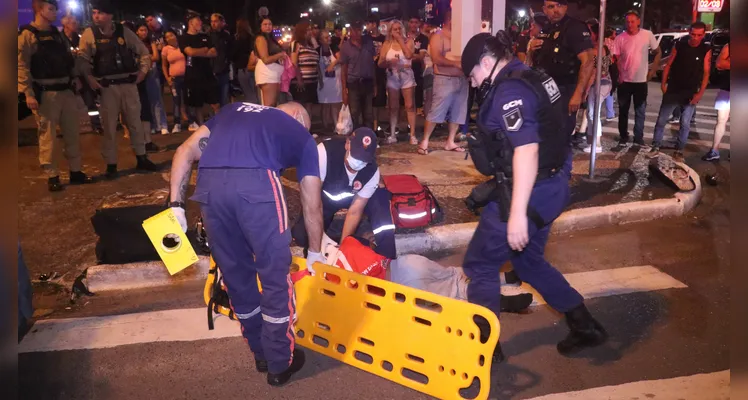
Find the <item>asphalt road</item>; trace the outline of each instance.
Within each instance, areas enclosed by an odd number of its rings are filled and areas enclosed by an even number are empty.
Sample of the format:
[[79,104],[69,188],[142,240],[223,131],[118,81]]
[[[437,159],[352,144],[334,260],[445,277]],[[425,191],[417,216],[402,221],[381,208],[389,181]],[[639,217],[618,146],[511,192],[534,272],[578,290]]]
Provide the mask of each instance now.
[[[533,307],[527,315],[506,314],[501,316],[501,341],[508,360],[492,369],[491,398],[518,399],[637,382],[683,377],[687,383],[698,379],[694,375],[729,370],[729,314],[730,173],[729,162],[708,163],[698,160],[707,148],[699,143],[687,146],[686,161],[701,174],[718,172],[720,181],[716,187],[705,185],[702,203],[685,217],[590,230],[551,238],[546,252],[549,260],[564,274],[579,274],[650,265],[687,287],[636,291],[631,293],[590,298],[586,304],[612,336],[608,344],[567,359],[556,353],[555,343],[567,333],[561,316],[546,306]],[[266,384],[264,376],[254,371],[251,354],[241,337],[199,339],[207,327],[201,325],[188,333],[197,339],[177,342],[162,340],[104,348],[55,351],[26,350],[18,359],[21,399],[131,399],[136,398],[203,399],[207,397],[226,399],[258,398],[263,399],[417,399],[430,397],[308,350],[306,367],[285,388],[273,389]],[[203,307],[201,283],[157,290],[102,294],[80,300],[76,307],[52,314],[54,318],[93,317],[85,323],[94,325],[104,316]],[[690,396],[662,396],[653,382],[638,398],[725,398],[715,391],[694,389]],[[710,141],[708,124],[704,123],[691,134]],[[460,253],[440,255],[442,263],[460,264]],[[104,341],[111,333],[103,328],[99,335]],[[710,118],[704,108],[696,118]],[[660,105],[650,101],[648,112]],[[588,394],[575,398],[600,398]],[[163,326],[166,337],[171,327]],[[636,398],[622,395],[609,398]]]

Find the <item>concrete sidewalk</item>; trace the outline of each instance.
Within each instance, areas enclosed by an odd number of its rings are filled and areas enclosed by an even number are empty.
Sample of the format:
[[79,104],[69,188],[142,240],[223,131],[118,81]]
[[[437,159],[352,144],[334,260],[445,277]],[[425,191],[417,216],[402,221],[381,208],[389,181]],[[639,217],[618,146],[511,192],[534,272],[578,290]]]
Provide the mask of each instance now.
[[[20,181],[19,210],[19,234],[32,277],[56,274],[56,282],[68,287],[82,271],[88,269],[89,284],[93,291],[160,285],[204,278],[207,267],[202,263],[184,276],[169,277],[160,262],[144,263],[138,268],[133,265],[98,266],[94,250],[97,238],[89,220],[97,208],[163,202],[168,191],[169,165],[175,149],[190,133],[184,132],[176,135],[155,135],[153,141],[166,151],[150,155],[152,159],[164,167],[163,173],[141,174],[132,173],[135,162],[127,140],[120,137],[120,168],[124,175],[114,181],[100,181],[92,185],[68,187],[61,193],[49,193],[46,189],[46,180],[38,165],[38,147],[34,145],[19,146],[19,175]],[[663,182],[650,176],[645,149],[630,147],[618,152],[608,151],[598,155],[596,173],[603,181],[593,183],[584,179],[588,172],[589,155],[578,151],[574,158],[571,201],[566,212],[554,223],[554,232],[559,233],[608,225],[681,215],[695,206],[700,196],[699,177],[690,173],[698,189],[687,193],[680,193]],[[464,153],[444,151],[445,132],[437,131],[431,143],[431,154],[424,156],[417,154],[416,148],[402,139],[398,144],[380,146],[379,159],[382,174],[413,174],[430,187],[445,211],[445,219],[427,229],[397,230],[397,241],[399,253],[425,253],[464,246],[470,238],[479,218],[465,207],[463,200],[474,186],[488,179],[476,171]],[[101,135],[84,133],[81,137],[84,157],[84,171],[97,177],[104,173],[104,165],[100,155]],[[299,215],[300,201],[293,171],[288,171],[284,177],[290,221],[294,221]],[[188,218],[193,222],[198,214],[197,204],[189,203]],[[608,150],[615,143],[604,137],[603,145]],[[63,183],[67,182],[66,165],[62,163]],[[34,128],[27,120],[22,127],[27,131]]]

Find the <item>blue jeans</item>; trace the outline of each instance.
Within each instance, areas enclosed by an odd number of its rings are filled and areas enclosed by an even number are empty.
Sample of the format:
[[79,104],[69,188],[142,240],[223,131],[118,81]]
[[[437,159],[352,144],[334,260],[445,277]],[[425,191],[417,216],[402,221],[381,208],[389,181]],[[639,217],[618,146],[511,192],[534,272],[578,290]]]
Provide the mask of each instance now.
[[238,81],[244,95],[244,101],[252,103],[259,104],[259,99],[257,93],[256,83],[253,71],[248,71],[245,69],[240,69],[238,72]]
[[676,149],[682,151],[686,145],[690,131],[690,125],[689,123],[695,112],[697,106],[690,104],[690,100],[682,95],[666,93],[663,98],[659,112],[657,121],[654,132],[653,146],[660,146],[664,135],[664,129],[671,115],[675,109],[682,107],[681,121]]
[[229,97],[230,85],[229,72],[220,74],[216,74],[216,78],[218,82],[219,98],[220,106],[222,107],[229,103],[230,99]]
[[615,117],[614,104],[614,98],[612,94],[605,98],[606,111],[606,115],[608,119],[611,119]]
[[157,69],[151,69],[145,78],[146,84],[147,95],[150,103],[151,119],[152,128],[157,130],[168,129],[168,122],[163,104],[163,102],[160,83],[157,77]]
[[619,115],[619,122],[618,127],[621,140],[627,140],[629,135],[628,130],[628,119],[632,96],[633,98],[635,112],[634,137],[634,141],[643,141],[644,126],[646,114],[646,102],[648,94],[648,87],[646,82],[639,83],[623,82],[618,87]]
[[[594,112],[596,104],[596,96],[597,92],[596,85],[593,85],[590,90],[588,97],[587,117],[588,121],[587,130],[587,137],[591,145],[592,142],[593,134],[595,133],[594,116]],[[611,82],[608,80],[601,80],[601,96],[604,102],[601,102],[601,106],[607,99],[611,98],[610,93],[612,86]],[[598,137],[600,137],[602,132],[602,126],[601,122],[602,116],[602,112],[597,125],[599,134]],[[598,140],[598,146],[601,144]]]

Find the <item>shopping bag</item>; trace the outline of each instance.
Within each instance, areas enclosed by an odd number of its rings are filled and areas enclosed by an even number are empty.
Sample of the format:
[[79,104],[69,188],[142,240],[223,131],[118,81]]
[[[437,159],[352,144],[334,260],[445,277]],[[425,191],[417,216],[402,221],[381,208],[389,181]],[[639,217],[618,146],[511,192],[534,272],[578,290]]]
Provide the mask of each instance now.
[[351,133],[353,129],[353,123],[349,107],[348,105],[343,105],[339,113],[338,120],[336,126],[336,130],[337,134],[342,135],[347,135]]

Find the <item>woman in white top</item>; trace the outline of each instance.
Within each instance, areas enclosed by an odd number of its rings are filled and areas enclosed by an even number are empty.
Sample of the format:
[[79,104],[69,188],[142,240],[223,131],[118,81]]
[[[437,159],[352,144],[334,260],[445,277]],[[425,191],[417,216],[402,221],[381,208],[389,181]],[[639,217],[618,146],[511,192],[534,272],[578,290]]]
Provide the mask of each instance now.
[[380,49],[379,62],[379,67],[386,68],[388,99],[390,114],[390,134],[386,140],[387,143],[396,143],[395,130],[398,122],[400,93],[402,92],[410,128],[410,144],[418,145],[418,141],[415,136],[416,114],[414,96],[414,89],[416,85],[414,74],[411,65],[411,60],[415,46],[413,39],[404,37],[405,28],[402,22],[394,19],[390,24],[386,40]]
[[255,38],[255,50],[258,57],[257,63],[255,69],[255,77],[256,83],[261,92],[261,100],[263,105],[274,107],[276,106],[280,90],[281,76],[283,72],[282,62],[290,62],[287,55],[274,38],[272,32],[273,28],[272,21],[268,18],[263,18],[261,25],[261,33]]
[[339,56],[339,49],[334,49],[330,47],[331,42],[330,33],[326,30],[321,30],[319,36],[320,50],[319,66],[322,74],[317,91],[318,97],[318,101],[322,106],[322,119],[325,132],[333,132],[335,128],[338,116],[342,106],[342,95],[341,68],[337,63]]

